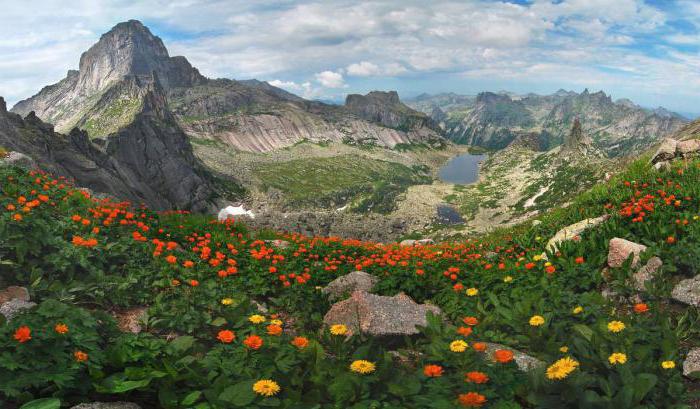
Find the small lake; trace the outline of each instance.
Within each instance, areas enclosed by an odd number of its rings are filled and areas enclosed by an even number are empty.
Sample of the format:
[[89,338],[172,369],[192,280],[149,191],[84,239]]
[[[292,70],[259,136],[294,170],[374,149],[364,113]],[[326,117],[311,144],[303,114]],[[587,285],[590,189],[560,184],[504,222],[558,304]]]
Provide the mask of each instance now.
[[438,175],[442,181],[455,184],[469,184],[477,181],[479,172],[479,163],[485,161],[488,156],[486,155],[476,155],[468,153],[454,157],[441,168]]

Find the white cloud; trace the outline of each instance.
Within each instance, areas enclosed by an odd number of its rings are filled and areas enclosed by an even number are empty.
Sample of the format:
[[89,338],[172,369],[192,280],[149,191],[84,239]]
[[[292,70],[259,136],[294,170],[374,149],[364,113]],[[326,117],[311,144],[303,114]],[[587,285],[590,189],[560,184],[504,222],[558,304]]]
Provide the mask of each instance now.
[[367,77],[376,76],[392,76],[402,74],[408,71],[405,67],[397,63],[390,63],[386,64],[381,67],[371,62],[365,61],[360,61],[362,62],[350,64],[346,69],[347,74],[353,76]]
[[315,74],[316,81],[325,87],[330,88],[345,88],[348,86],[346,85],[342,74],[338,72],[328,71],[329,70]]

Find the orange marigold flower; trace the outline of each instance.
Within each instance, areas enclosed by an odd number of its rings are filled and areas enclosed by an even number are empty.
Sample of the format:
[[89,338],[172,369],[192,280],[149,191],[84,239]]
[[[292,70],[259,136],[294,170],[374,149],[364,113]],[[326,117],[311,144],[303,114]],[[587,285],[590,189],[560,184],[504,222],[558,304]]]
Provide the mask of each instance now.
[[194,279],[193,279],[189,281],[189,283],[192,287],[196,287],[199,286],[199,281]]
[[55,325],[54,329],[56,333],[61,334],[65,334],[69,332],[68,326],[62,323],[59,323]]
[[235,341],[235,334],[233,331],[229,330],[220,330],[217,335],[217,339],[223,343],[229,343],[233,342],[234,339]]
[[470,392],[458,395],[458,400],[461,405],[467,407],[480,407],[485,404],[487,400],[485,396],[480,394],[476,392]]
[[22,216],[22,215],[18,213],[13,215],[13,219],[16,221],[21,221],[23,217]]
[[488,345],[482,342],[475,342],[472,344],[472,348],[476,351],[478,352],[482,352],[486,351]]
[[469,336],[472,332],[472,328],[470,327],[464,327],[460,326],[457,330],[457,333],[465,337]]
[[167,262],[171,264],[175,264],[177,262],[177,258],[173,255],[169,255],[165,257],[166,262]]
[[443,368],[439,365],[429,364],[424,367],[423,372],[427,377],[438,377],[442,376],[443,372]]
[[634,305],[634,312],[640,314],[645,313],[649,311],[649,308],[647,304],[645,303],[638,303]]
[[309,342],[307,338],[303,337],[295,337],[291,342],[291,344],[300,349],[307,347]]
[[513,360],[514,354],[513,352],[509,350],[499,349],[494,352],[494,358],[497,362],[502,363],[507,363]]
[[668,238],[667,236],[666,242],[669,244],[674,244],[676,241],[675,237],[671,236],[669,236]]
[[263,339],[260,337],[256,335],[249,335],[243,342],[243,343],[246,347],[250,349],[257,350],[263,345]]
[[489,381],[489,379],[488,375],[482,372],[476,371],[471,371],[466,374],[466,378],[465,381],[468,382],[472,383],[481,384],[485,383]]
[[578,257],[575,259],[575,263],[578,264],[583,264],[585,260],[584,261],[584,257]]
[[471,326],[475,326],[478,325],[479,322],[477,318],[472,316],[468,316],[463,319],[463,322],[467,325]]
[[28,341],[32,338],[31,335],[31,331],[29,327],[25,326],[21,326],[15,331],[14,335],[14,339],[18,341],[20,343],[24,343]]
[[82,351],[79,350],[74,352],[74,357],[77,362],[84,362],[88,360],[88,354]]
[[545,272],[548,274],[553,274],[556,270],[555,266],[551,265],[545,267]]
[[195,264],[192,261],[188,260],[184,262],[183,265],[186,268],[190,268]]
[[267,326],[267,333],[268,335],[277,336],[281,335],[283,330],[281,326],[279,325],[272,324]]
[[182,283],[179,280],[175,279],[173,279],[171,283],[174,286],[178,286]]

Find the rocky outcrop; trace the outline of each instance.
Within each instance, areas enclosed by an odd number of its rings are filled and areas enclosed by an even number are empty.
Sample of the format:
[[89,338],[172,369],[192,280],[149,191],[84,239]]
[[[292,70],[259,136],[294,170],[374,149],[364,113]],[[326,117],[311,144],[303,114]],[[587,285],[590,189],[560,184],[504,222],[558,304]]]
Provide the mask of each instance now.
[[647,282],[651,281],[663,265],[662,260],[658,257],[651,257],[643,267],[633,274],[632,279],[632,283],[635,288],[639,291],[645,290],[645,286]]
[[346,325],[350,333],[354,334],[361,333],[374,336],[390,336],[413,335],[419,333],[417,326],[427,326],[427,313],[442,314],[437,306],[416,303],[409,297],[404,294],[400,294],[393,297],[380,296],[361,291],[355,291],[349,299],[334,304],[324,317],[324,324],[328,325],[341,324]]
[[683,363],[683,376],[689,376],[694,373],[700,373],[700,348],[694,348],[689,351],[686,357],[685,361]]
[[[4,158],[0,158],[0,166],[13,166],[22,168],[26,170],[32,170],[37,168],[35,161],[30,157],[19,152],[13,152],[8,153]],[[0,101],[4,100],[0,96]]]
[[25,310],[31,309],[37,305],[33,302],[30,302],[30,298],[28,290],[24,287],[10,286],[1,291],[0,292],[0,314],[8,321],[10,321]]
[[691,306],[700,307],[700,274],[692,278],[683,280],[682,279],[673,289],[671,295],[674,300]]
[[570,240],[578,240],[583,232],[588,229],[600,225],[609,219],[610,215],[604,215],[599,217],[586,219],[566,227],[558,231],[548,242],[546,246],[546,249],[551,252],[556,252],[560,243]]
[[351,94],[346,97],[345,108],[363,119],[380,124],[387,127],[405,131],[411,131],[423,128],[431,129],[436,132],[441,132],[437,124],[427,115],[421,112],[416,111],[402,103],[399,99],[398,93],[395,91],[384,92],[380,91],[373,91],[365,95]]
[[30,301],[29,291],[24,287],[13,286],[9,286],[0,292],[0,305],[15,299],[23,301]]
[[620,238],[612,238],[609,243],[609,251],[607,259],[609,267],[616,268],[620,267],[632,256],[631,266],[636,267],[639,262],[640,254],[648,248],[644,245],[636,243]]
[[661,143],[656,152],[652,158],[652,163],[654,164],[658,162],[667,161],[673,159],[676,155],[676,151],[678,142],[674,139],[669,138],[665,138]]
[[322,293],[327,295],[329,300],[332,301],[338,300],[345,296],[349,295],[356,291],[361,291],[370,293],[373,287],[378,281],[377,277],[362,271],[355,271],[342,276],[341,276],[330,282],[327,286],[322,289]]
[[487,342],[483,342],[487,347],[485,352],[488,359],[495,362],[493,354],[496,350],[509,350],[513,352],[513,358],[518,368],[523,372],[527,372],[545,366],[544,362],[523,352],[513,349],[501,344]]
[[652,157],[651,162],[657,169],[670,167],[669,161],[678,158],[683,158],[700,153],[700,139],[692,139],[680,141],[670,138],[666,138],[661,143]]

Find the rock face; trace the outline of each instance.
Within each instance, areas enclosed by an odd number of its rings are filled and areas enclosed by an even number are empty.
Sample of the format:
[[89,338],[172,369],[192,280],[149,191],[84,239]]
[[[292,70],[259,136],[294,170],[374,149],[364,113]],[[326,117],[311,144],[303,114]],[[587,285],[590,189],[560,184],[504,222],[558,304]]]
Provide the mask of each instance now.
[[398,102],[388,108],[389,114],[370,120],[345,107],[334,106],[305,100],[265,82],[254,80],[238,81],[226,79],[206,79],[183,57],[170,57],[162,41],[138,21],[131,20],[116,25],[81,57],[79,71],[69,71],[65,79],[56,84],[46,87],[29,99],[20,102],[11,110],[24,116],[33,111],[44,121],[54,124],[59,132],[66,133],[75,126],[86,131],[90,137],[103,137],[115,132],[130,123],[143,103],[143,87],[132,84],[146,82],[155,74],[166,95],[169,108],[182,129],[191,137],[221,141],[237,149],[260,152],[286,147],[305,140],[317,142],[330,141],[353,143],[367,143],[390,148],[399,143],[410,143],[416,141],[443,141],[439,130],[428,116],[414,111]]
[[632,267],[636,267],[639,262],[639,255],[647,249],[647,247],[621,238],[612,238],[609,243],[608,266],[615,268],[621,267],[632,254]]
[[90,140],[85,132],[75,129],[67,136],[53,132],[52,126],[41,121],[31,112],[23,120],[19,115],[0,111],[0,144],[7,148],[27,154],[37,161],[42,169],[74,179],[78,185],[119,198],[128,199],[137,203],[144,202],[157,211],[176,208],[203,211],[213,208],[216,194],[209,180],[210,176],[195,158],[188,140],[167,109],[165,98],[157,78],[151,77],[139,111],[132,122],[104,139]]
[[427,325],[427,315],[429,311],[435,314],[441,314],[440,308],[431,305],[417,304],[408,296],[400,294],[393,297],[379,296],[362,291],[355,291],[350,298],[333,305],[324,318],[325,325],[345,324],[351,333],[362,333],[375,336],[410,335],[416,334],[420,331],[415,327]]
[[632,277],[633,284],[635,288],[639,291],[644,291],[646,282],[650,281],[663,265],[662,260],[658,257],[653,257],[647,261],[646,265],[639,269]]
[[362,271],[355,271],[337,278],[329,283],[322,291],[322,293],[327,295],[330,301],[338,300],[347,295],[349,295],[356,291],[370,292],[378,280],[375,276]]
[[653,156],[651,162],[658,171],[661,168],[670,168],[670,161],[676,158],[683,158],[698,154],[700,151],[700,139],[693,139],[678,141],[672,138],[665,138],[662,142]]
[[351,94],[346,97],[345,105],[346,109],[366,120],[377,123],[390,128],[408,131],[417,130],[421,128],[426,128],[441,132],[435,121],[425,114],[421,112],[416,111],[400,102],[399,97],[396,91],[383,92],[379,91],[373,91],[365,95]]
[[[0,164],[7,166],[14,166],[23,168],[27,170],[31,170],[36,168],[37,166],[34,160],[30,157],[22,153],[13,151],[8,153],[6,157],[0,159]],[[0,96],[0,101],[4,101],[3,100]]]
[[562,242],[576,239],[587,229],[600,225],[609,219],[609,215],[604,215],[599,217],[587,219],[566,227],[558,231],[548,242],[546,246],[547,250],[551,252],[554,252],[558,250],[558,245]]
[[665,138],[661,143],[656,152],[652,158],[652,163],[655,164],[659,162],[667,161],[673,159],[675,156],[678,143],[675,139]]
[[501,344],[485,342],[487,348],[485,352],[488,358],[493,361],[493,352],[497,350],[509,350],[513,352],[513,358],[518,368],[524,373],[545,365],[543,361],[519,351],[513,349]]
[[519,136],[534,133],[538,135],[546,150],[562,144],[573,127],[576,118],[580,121],[582,134],[590,136],[594,140],[593,146],[609,156],[620,156],[643,151],[665,136],[670,135],[682,128],[688,121],[682,117],[664,110],[649,110],[627,101],[614,101],[603,92],[590,93],[587,89],[580,93],[562,90],[550,95],[518,95],[503,93],[480,93],[477,97],[452,94],[423,95],[407,102],[408,105],[428,114],[435,112],[440,116],[433,117],[443,127],[447,138],[457,142],[497,149],[506,147]]
[[682,280],[676,285],[672,291],[672,298],[680,302],[697,307],[700,307],[700,275],[698,275],[693,278]]

